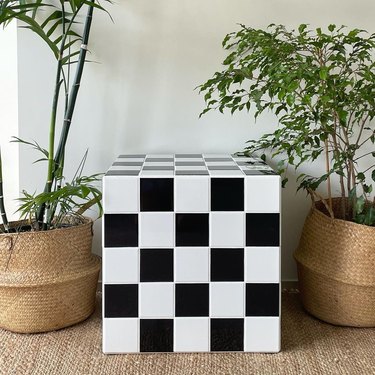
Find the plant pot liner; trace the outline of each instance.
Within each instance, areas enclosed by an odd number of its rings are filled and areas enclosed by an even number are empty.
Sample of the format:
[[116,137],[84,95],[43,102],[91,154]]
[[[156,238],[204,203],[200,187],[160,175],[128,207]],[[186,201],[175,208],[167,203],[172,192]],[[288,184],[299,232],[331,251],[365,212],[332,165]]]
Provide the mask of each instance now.
[[[364,327],[375,327],[375,228],[339,219],[334,219],[327,215],[321,202],[318,201],[306,219],[298,248],[294,254],[297,264],[300,290],[303,305],[308,312],[322,320],[337,325]],[[338,214],[340,207],[340,198],[334,198],[333,203],[333,212]]]
[[[100,267],[100,258],[91,254],[92,238],[92,221],[87,219],[84,224],[54,230],[38,232],[23,232],[0,235],[0,327],[16,332],[26,333],[43,332],[59,329],[79,322],[91,315],[95,307],[95,296]],[[15,226],[22,224],[18,222],[11,225]]]

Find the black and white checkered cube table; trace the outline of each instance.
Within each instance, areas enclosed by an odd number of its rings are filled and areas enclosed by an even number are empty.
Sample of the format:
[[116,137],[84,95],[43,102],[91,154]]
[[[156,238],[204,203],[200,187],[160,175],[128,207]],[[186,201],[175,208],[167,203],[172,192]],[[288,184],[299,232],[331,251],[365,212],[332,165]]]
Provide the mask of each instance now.
[[280,177],[268,166],[259,159],[225,154],[170,154],[164,155],[120,155],[104,177],[103,264],[103,349],[104,353],[241,351],[250,352],[276,352],[280,350]]

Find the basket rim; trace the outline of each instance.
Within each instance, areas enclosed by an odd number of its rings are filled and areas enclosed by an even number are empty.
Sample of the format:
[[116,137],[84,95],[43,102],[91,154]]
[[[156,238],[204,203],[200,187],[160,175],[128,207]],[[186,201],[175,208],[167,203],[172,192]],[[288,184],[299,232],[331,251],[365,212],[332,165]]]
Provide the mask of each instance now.
[[[312,208],[309,214],[310,215],[313,213],[317,213],[330,221],[332,221],[340,223],[345,223],[345,225],[351,225],[354,227],[358,226],[357,227],[362,229],[373,231],[375,232],[375,226],[371,226],[363,224],[360,224],[350,220],[346,220],[334,217],[334,218],[330,217],[329,214],[327,214],[318,208],[316,204],[322,202],[321,200],[315,202],[315,204],[313,204]],[[343,199],[340,197],[333,197],[332,200],[338,200]]]

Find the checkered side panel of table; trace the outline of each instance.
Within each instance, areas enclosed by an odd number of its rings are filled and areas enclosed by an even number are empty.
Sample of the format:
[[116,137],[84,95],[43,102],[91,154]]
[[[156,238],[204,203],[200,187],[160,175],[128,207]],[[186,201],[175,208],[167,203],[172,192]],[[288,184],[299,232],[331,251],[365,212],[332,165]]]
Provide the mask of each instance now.
[[120,155],[104,177],[103,264],[103,352],[109,353],[156,352],[215,352],[220,351],[275,352],[280,351],[280,177],[262,160],[245,156],[206,154],[177,154],[173,155]]

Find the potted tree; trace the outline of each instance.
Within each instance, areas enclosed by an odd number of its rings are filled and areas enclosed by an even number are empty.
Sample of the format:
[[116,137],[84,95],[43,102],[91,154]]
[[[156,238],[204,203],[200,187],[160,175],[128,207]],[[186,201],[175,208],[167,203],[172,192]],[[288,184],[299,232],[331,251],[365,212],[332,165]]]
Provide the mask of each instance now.
[[[84,320],[93,312],[95,305],[95,296],[100,266],[100,258],[91,254],[92,234],[92,220],[82,215],[95,204],[101,213],[101,193],[96,184],[101,175],[86,176],[82,174],[88,152],[79,163],[76,174],[68,181],[64,175],[65,152],[85,62],[94,8],[104,10],[95,0],[68,0],[44,3],[40,0],[0,0],[0,25],[5,26],[10,22],[18,20],[21,26],[29,29],[38,35],[42,41],[46,43],[56,60],[56,75],[54,91],[52,97],[51,119],[48,129],[48,147],[45,149],[35,142],[30,142],[16,138],[15,141],[29,145],[42,153],[42,158],[37,161],[46,164],[46,175],[44,191],[32,194],[23,191],[23,195],[20,199],[20,221],[8,222],[3,193],[2,167],[0,154],[0,214],[3,222],[0,228],[0,298],[2,307],[0,313],[0,327],[18,332],[42,332],[62,328]],[[60,129],[59,124],[59,108],[63,115]],[[84,20],[82,29],[79,22],[80,18]]]
[[[305,190],[311,197],[313,204],[312,209],[306,220],[298,248],[295,253],[303,305],[311,313],[321,319],[334,324],[354,326],[375,326],[375,208],[372,196],[372,184],[375,179],[374,156],[375,128],[372,122],[375,114],[375,35],[358,29],[348,31],[345,27],[330,26],[324,31],[320,28],[310,31],[307,25],[303,24],[296,30],[289,30],[283,25],[271,25],[265,30],[259,30],[241,25],[240,31],[225,36],[222,46],[230,52],[224,61],[224,71],[218,72],[199,88],[205,95],[206,107],[201,114],[217,108],[221,113],[226,109],[232,113],[243,110],[254,111],[255,118],[265,111],[273,111],[279,123],[273,133],[263,135],[260,139],[249,141],[244,153],[261,152],[261,157],[278,158],[277,167],[282,176],[291,167],[295,170],[299,189]],[[316,165],[317,175],[313,176],[308,170],[312,164]],[[288,181],[284,177],[283,186]]]

